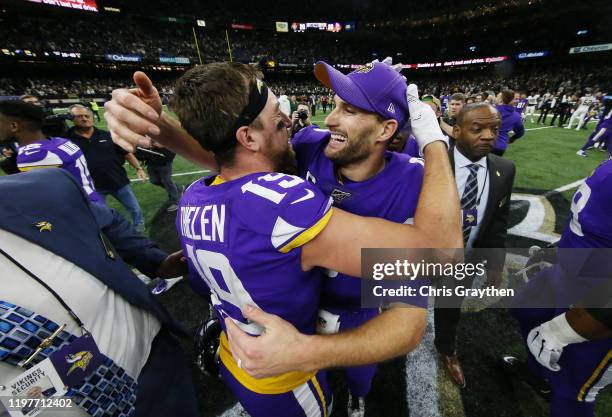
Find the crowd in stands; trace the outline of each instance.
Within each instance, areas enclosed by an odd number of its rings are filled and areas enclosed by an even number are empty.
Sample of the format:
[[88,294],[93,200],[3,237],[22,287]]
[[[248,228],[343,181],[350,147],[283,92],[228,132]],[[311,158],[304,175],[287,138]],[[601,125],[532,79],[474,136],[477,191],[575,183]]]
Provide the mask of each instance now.
[[[571,68],[559,68],[555,66],[545,69],[541,67],[527,67],[516,71],[509,75],[495,74],[490,67],[482,70],[465,73],[460,71],[444,72],[432,70],[404,70],[403,74],[410,81],[418,84],[421,92],[438,96],[457,91],[470,95],[482,91],[498,91],[502,88],[507,87],[526,93],[565,92],[582,92],[586,87],[594,90],[609,90],[610,68],[584,65]],[[43,99],[57,99],[90,97],[109,98],[112,89],[130,86],[130,77],[116,75],[112,78],[77,77],[70,79],[30,78],[21,79],[7,78],[0,78],[0,96],[18,96],[24,94],[33,94]],[[277,94],[298,95],[325,94],[329,92],[317,81],[306,76],[293,77],[269,74],[265,80]],[[168,79],[156,81],[162,95],[171,96],[173,92],[173,79]]]
[[[199,58],[194,38],[194,16],[210,16],[205,27],[195,31],[199,46],[199,52],[204,62],[227,60],[229,56],[227,30],[233,58],[241,61],[256,62],[265,59],[294,64],[309,65],[319,60],[324,60],[332,63],[355,64],[381,56],[410,57],[411,62],[427,59],[459,59],[505,54],[510,56],[526,49],[546,49],[567,53],[567,48],[576,45],[575,34],[564,22],[583,12],[581,8],[572,15],[557,16],[553,7],[544,16],[550,23],[533,24],[535,6],[542,7],[541,2],[535,2],[528,8],[518,0],[501,7],[484,6],[479,9],[478,22],[474,22],[475,17],[466,12],[457,14],[444,8],[437,14],[414,18],[419,7],[410,7],[410,15],[390,14],[397,18],[389,19],[389,7],[384,21],[374,20],[375,13],[367,20],[359,20],[358,16],[350,14],[339,20],[345,22],[351,19],[357,21],[358,29],[353,33],[276,33],[273,20],[302,21],[332,21],[332,16],[313,18],[308,10],[285,17],[260,16],[256,10],[248,8],[250,18],[241,20],[231,7],[224,11],[217,7],[213,13],[207,11],[210,5],[199,9],[193,4],[194,13],[177,22],[168,21],[168,16],[187,15],[191,2],[183,2],[179,11],[173,2],[156,4],[155,9],[158,15],[142,15],[152,6],[145,4],[138,14],[117,14],[99,13],[73,15],[68,29],[64,27],[56,16],[41,14],[22,19],[8,13],[0,14],[4,34],[0,47],[9,50],[28,50],[38,52],[76,52],[103,60],[105,54],[133,54],[155,62],[160,56],[185,57],[196,63]],[[584,41],[596,43],[601,39],[599,27],[594,23]],[[229,29],[232,22],[253,25],[253,31]],[[518,7],[511,19],[507,17],[507,7]],[[504,33],[504,42],[499,42],[500,36],[487,36],[491,32]],[[452,26],[451,32],[439,29]],[[135,3],[128,10],[138,10]],[[432,5],[428,5],[427,9],[431,15]],[[407,6],[396,5],[399,10]]]

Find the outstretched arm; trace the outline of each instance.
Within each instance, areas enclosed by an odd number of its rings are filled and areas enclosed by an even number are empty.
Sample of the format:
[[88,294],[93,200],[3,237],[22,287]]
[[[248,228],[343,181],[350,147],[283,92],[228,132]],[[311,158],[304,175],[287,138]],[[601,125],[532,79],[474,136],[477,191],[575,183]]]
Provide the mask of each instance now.
[[133,152],[136,146],[150,147],[153,140],[198,165],[208,169],[217,170],[217,165],[213,154],[203,149],[196,140],[192,137],[181,127],[179,122],[163,111],[161,100],[157,90],[153,85],[150,79],[142,72],[136,72],[133,77],[137,88],[129,89],[117,89],[112,92],[112,100],[106,103],[104,116],[114,142],[129,152]]

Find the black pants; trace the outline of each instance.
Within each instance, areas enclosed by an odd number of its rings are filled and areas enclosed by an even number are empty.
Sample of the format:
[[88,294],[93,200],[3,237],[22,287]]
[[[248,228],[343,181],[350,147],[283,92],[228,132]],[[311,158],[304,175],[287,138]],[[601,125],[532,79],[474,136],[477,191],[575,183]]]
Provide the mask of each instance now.
[[[434,312],[434,321],[435,335],[434,344],[439,353],[450,356],[454,354],[456,350],[456,342],[457,330],[461,314],[461,306],[465,297],[456,296],[444,297],[435,297]],[[458,281],[452,278],[439,278],[435,280],[438,289],[443,287],[454,288],[459,285],[469,288],[472,286],[473,278],[467,278],[461,281]]]
[[502,157],[506,150],[496,149],[494,149],[490,152],[498,156]]
[[540,123],[540,120],[542,120],[542,123],[545,124],[547,116],[550,111],[550,109],[549,107],[545,107],[545,108],[540,109],[540,115],[536,123]]
[[172,162],[168,162],[161,165],[157,165],[147,164],[147,170],[150,182],[165,189],[168,194],[168,197],[171,204],[177,204],[179,200],[179,190],[177,184],[172,181]]
[[562,127],[568,116],[569,112],[569,107],[566,105],[561,105],[555,112],[549,126],[553,126],[556,119],[559,117],[559,122],[558,127]]

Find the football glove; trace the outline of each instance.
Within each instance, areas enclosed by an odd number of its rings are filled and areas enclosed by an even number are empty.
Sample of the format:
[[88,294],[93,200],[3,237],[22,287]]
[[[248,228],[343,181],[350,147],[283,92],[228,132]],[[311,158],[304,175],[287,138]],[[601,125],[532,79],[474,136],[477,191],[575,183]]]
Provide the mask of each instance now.
[[552,371],[559,371],[561,368],[558,362],[561,357],[564,347],[570,344],[583,342],[587,340],[578,334],[569,324],[564,313],[532,329],[527,336],[527,345],[531,353],[541,365]]
[[415,84],[410,84],[406,91],[406,97],[408,104],[412,132],[416,139],[419,149],[420,155],[423,156],[423,151],[426,146],[435,141],[443,141],[448,148],[448,137],[443,134],[435,114],[431,107],[419,100],[418,89]]

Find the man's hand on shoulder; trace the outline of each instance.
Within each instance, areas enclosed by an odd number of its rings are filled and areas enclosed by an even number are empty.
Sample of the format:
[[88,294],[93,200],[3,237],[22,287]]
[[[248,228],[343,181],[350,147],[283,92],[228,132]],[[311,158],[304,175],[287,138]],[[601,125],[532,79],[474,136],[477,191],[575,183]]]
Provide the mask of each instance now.
[[244,332],[235,324],[231,318],[226,318],[225,323],[231,351],[235,361],[249,374],[256,378],[261,378],[279,375],[292,371],[298,370],[309,371],[305,361],[308,336],[302,334],[292,325],[278,316],[266,313],[262,310],[252,306],[246,306],[242,313],[248,319],[264,327],[264,331],[260,336],[254,337]]

